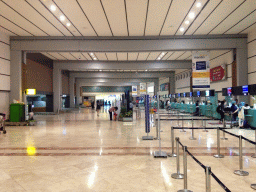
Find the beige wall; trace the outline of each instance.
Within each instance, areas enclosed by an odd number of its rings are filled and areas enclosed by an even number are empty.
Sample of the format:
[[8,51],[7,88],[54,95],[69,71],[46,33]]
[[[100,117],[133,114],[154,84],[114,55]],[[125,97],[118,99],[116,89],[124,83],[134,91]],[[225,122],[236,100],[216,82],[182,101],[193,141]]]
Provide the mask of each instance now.
[[29,88],[33,88],[37,90],[37,91],[52,92],[53,92],[53,70],[50,68],[46,66],[31,60],[27,59],[27,65],[23,64],[23,90]]
[[250,31],[249,30],[248,37],[248,84],[256,84],[256,28],[255,28]]
[[6,113],[8,116],[9,112],[9,101],[10,81],[10,47],[9,36],[6,34],[0,31],[0,99],[0,113]]
[[69,78],[67,74],[62,74],[62,94],[65,95],[69,95]]

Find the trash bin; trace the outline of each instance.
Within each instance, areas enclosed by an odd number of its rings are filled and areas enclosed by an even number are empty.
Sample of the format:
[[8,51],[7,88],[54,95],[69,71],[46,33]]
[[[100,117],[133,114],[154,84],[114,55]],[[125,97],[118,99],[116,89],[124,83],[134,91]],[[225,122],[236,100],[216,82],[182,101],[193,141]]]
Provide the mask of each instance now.
[[21,103],[14,103],[10,105],[10,122],[24,122],[25,120],[25,105]]

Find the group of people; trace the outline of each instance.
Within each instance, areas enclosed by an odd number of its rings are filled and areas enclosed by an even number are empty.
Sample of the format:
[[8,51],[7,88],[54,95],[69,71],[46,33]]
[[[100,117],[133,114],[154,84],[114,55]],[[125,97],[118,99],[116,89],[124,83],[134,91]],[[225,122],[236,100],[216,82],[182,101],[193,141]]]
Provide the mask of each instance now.
[[[230,109],[230,113],[232,121],[234,122],[239,118],[238,124],[239,122],[239,127],[244,127],[244,123],[245,119],[244,112],[245,109],[249,109],[250,108],[247,103],[243,106],[239,107],[238,105],[238,101],[237,99],[234,101],[232,101],[232,104]],[[226,101],[225,99],[222,101],[218,101],[217,113],[219,113],[221,117],[220,122],[223,122],[225,115],[225,107]]]

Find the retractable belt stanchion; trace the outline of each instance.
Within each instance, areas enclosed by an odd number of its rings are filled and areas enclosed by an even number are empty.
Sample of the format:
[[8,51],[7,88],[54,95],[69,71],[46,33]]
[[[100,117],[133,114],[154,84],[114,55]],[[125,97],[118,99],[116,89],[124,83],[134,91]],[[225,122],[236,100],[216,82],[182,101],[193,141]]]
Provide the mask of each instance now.
[[203,121],[202,119],[203,123],[202,123],[204,128],[203,132],[208,132],[208,130],[206,128],[206,121],[204,121],[205,117],[203,114]]
[[[159,138],[159,129],[158,131],[159,127],[158,129],[158,122],[157,124],[155,120],[156,132],[156,138],[155,136],[154,140],[158,140]],[[159,114],[158,113],[158,115],[159,115]],[[156,118],[155,119],[156,121]]]
[[183,119],[183,114],[182,117],[182,129],[180,129],[180,132],[186,132],[183,127],[184,126]]
[[211,192],[211,167],[207,166],[206,167],[205,173],[206,177],[206,192]]
[[[255,154],[254,154],[250,157],[255,158],[256,158],[256,144],[255,147]],[[256,141],[256,128],[255,130],[255,143]],[[255,189],[256,189],[256,188],[255,187]]]
[[148,135],[150,131],[150,121],[149,106],[149,95],[145,95],[145,101],[144,99],[145,103],[145,125],[147,136],[144,136],[143,135],[142,140],[153,140],[153,136],[150,136]]
[[196,140],[196,138],[194,136],[194,128],[193,130],[194,126],[194,120],[192,116],[192,124],[191,137],[188,139],[192,140]]
[[241,176],[248,176],[249,174],[249,172],[245,171],[243,171],[243,160],[242,145],[242,137],[240,134],[239,139],[239,170],[235,170],[234,173],[235,174]]
[[174,152],[174,130],[172,126],[171,128],[171,144],[172,152],[167,154],[169,155],[167,156],[172,157],[176,157],[177,156]]
[[217,154],[213,156],[216,158],[224,158],[224,156],[220,154],[220,129],[218,126],[217,131]]
[[184,175],[180,173],[180,166],[179,151],[179,137],[177,137],[175,138],[176,142],[176,151],[177,157],[176,159],[177,173],[173,173],[171,176],[172,178],[177,179],[183,179],[184,177]]
[[154,153],[154,157],[157,158],[167,158],[167,156],[166,152],[161,151],[161,143],[160,128],[160,122],[159,107],[160,109],[159,104],[159,93],[157,94],[158,104],[158,127],[159,141],[159,151],[155,151]]
[[[223,137],[220,139],[224,140],[228,140],[229,139],[225,137],[225,132],[223,130]],[[227,128],[226,127],[225,117],[223,120],[223,128]]]
[[187,185],[188,185],[187,182],[187,146],[184,146],[183,149],[183,165],[184,169],[183,167],[184,171],[184,189],[180,190],[177,191],[179,192],[191,192],[193,191],[186,189],[188,188]]

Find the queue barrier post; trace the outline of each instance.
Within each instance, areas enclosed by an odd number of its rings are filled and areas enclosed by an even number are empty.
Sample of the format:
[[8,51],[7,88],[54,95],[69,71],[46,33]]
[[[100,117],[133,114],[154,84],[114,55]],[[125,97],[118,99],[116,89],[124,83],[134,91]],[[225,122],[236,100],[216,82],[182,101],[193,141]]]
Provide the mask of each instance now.
[[180,165],[179,150],[179,137],[177,137],[175,138],[176,142],[176,151],[177,157],[176,159],[177,173],[173,173],[171,176],[172,178],[177,179],[183,179],[184,177],[184,175],[180,173]]
[[[228,140],[229,139],[225,137],[225,132],[223,130],[223,137],[220,139],[224,140]],[[223,121],[223,128],[226,128],[226,123],[224,118]]]
[[217,154],[213,156],[216,158],[224,158],[224,156],[220,154],[220,129],[218,126],[217,131]]
[[174,130],[172,126],[171,128],[171,144],[172,152],[167,155],[170,157],[176,157],[177,156],[174,152]]
[[194,128],[193,130],[194,126],[194,120],[192,116],[192,126],[191,137],[188,139],[192,140],[196,140],[196,138],[194,136]]
[[179,192],[191,192],[193,191],[186,189],[188,188],[187,175],[187,146],[184,146],[183,149],[183,161],[184,177],[184,189],[180,190],[177,191]]
[[[255,146],[255,153],[250,157],[255,158],[256,158],[256,144]],[[255,130],[255,143],[256,141],[256,128]],[[255,189],[256,189],[256,188],[255,187]]]
[[207,166],[206,167],[205,173],[206,177],[206,192],[211,192],[211,167]]
[[248,176],[249,174],[249,172],[243,170],[243,160],[242,145],[242,135],[239,135],[239,170],[235,170],[234,173],[235,174],[241,176]]
[[183,120],[183,116],[182,114],[182,129],[180,129],[180,132],[186,132],[184,128],[183,127],[184,127]]

